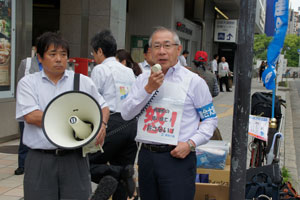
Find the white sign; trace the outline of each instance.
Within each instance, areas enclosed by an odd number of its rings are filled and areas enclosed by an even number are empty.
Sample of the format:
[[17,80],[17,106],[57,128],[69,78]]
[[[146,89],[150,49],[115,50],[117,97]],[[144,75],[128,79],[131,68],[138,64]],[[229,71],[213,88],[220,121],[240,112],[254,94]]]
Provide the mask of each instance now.
[[267,141],[268,137],[269,119],[270,118],[265,117],[262,117],[251,115],[249,117],[249,127],[248,134],[254,137],[264,141]]
[[225,20],[217,19],[216,21],[215,19],[215,24],[214,41],[217,42],[227,42],[236,43],[237,24],[237,20]]

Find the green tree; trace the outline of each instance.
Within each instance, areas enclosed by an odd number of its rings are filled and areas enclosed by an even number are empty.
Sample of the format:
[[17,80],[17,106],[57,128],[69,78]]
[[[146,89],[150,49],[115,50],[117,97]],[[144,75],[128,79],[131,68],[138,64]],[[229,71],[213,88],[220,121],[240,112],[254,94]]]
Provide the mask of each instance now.
[[[286,35],[283,48],[281,52],[283,54],[285,54],[285,57],[288,61],[288,66],[294,67],[298,66],[299,55],[298,54],[297,50],[300,49],[300,37],[294,34],[289,34],[287,35]],[[254,54],[254,58],[257,59],[266,60],[267,58],[267,52],[268,46],[271,41],[274,37],[268,37],[264,34],[254,35],[254,49],[253,47]]]
[[288,34],[290,35],[286,35],[286,36],[283,49],[282,48],[282,53],[285,54],[285,57],[288,61],[288,66],[293,67],[299,66],[298,65],[299,56],[297,50],[300,49],[300,37],[294,34]]
[[254,51],[254,55],[255,59],[267,60],[267,49],[270,42],[272,38],[273,37],[268,37],[264,34],[259,34],[254,36],[254,45],[253,49]]

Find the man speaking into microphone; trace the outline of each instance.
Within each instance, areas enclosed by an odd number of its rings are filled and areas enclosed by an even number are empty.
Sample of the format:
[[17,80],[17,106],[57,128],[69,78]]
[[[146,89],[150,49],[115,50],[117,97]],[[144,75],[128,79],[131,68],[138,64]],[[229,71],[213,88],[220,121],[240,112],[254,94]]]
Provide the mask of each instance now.
[[[17,89],[16,114],[17,120],[24,121],[25,125],[23,139],[24,144],[30,148],[25,163],[24,190],[24,200],[55,200],[68,199],[87,200],[91,194],[91,182],[87,157],[82,157],[81,149],[68,150],[66,149],[59,149],[48,140],[44,134],[42,128],[42,120],[43,114],[49,102],[57,96],[67,91],[72,91],[74,84],[74,72],[66,70],[69,53],[69,47],[68,42],[55,33],[47,32],[38,37],[37,48],[37,55],[40,63],[42,63],[43,69],[39,72],[25,76],[19,81]],[[109,117],[109,110],[103,98],[98,92],[92,80],[86,76],[80,75],[80,90],[90,95],[98,102],[102,109],[103,117],[102,121],[107,122]],[[97,136],[97,143],[102,144],[106,133],[103,125]],[[63,134],[65,130],[58,130]],[[68,123],[68,118],[65,122]]]
[[[183,67],[178,60],[182,47],[178,35],[173,31],[159,26],[150,37],[149,44],[154,63],[162,65],[162,70],[155,72],[146,72],[140,75],[137,80],[133,85],[127,97],[124,101],[121,111],[122,117],[126,120],[130,120],[140,113],[147,104],[149,105],[139,118],[136,140],[142,143],[138,161],[139,186],[141,199],[145,200],[162,199],[175,200],[180,199],[193,200],[195,192],[196,160],[195,147],[206,143],[212,135],[217,125],[217,119],[209,89],[205,81],[196,74]],[[154,98],[151,96],[157,94]]]

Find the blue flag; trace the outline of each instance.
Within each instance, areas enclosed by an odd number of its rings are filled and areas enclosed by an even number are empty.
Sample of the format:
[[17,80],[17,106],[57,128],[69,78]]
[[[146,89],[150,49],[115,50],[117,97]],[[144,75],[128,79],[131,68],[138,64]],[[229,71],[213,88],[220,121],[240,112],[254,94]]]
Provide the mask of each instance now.
[[276,68],[276,64],[280,53],[284,43],[286,33],[288,26],[288,13],[289,9],[288,8],[289,0],[275,0],[274,5],[274,10],[275,32],[273,40],[270,43],[268,47],[267,54],[267,60],[268,68],[263,72],[262,77],[264,84],[266,88],[271,90],[275,88]]

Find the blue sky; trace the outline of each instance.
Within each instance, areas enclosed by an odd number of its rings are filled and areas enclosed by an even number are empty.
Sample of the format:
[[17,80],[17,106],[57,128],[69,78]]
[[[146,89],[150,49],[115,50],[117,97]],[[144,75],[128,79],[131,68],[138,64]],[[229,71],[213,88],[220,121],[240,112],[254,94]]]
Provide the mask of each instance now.
[[290,6],[288,7],[292,7],[291,8],[295,10],[293,11],[298,11],[298,7],[300,7],[300,0],[290,0]]

